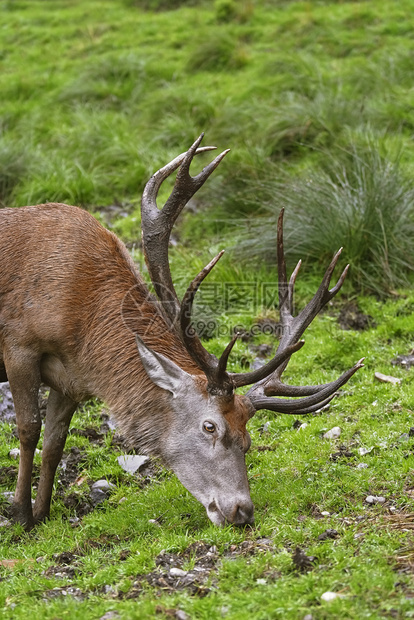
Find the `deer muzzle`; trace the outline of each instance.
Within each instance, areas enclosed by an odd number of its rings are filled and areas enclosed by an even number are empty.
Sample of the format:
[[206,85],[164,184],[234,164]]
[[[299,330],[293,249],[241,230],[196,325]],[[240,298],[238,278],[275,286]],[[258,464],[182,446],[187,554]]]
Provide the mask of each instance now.
[[239,498],[235,501],[231,502],[225,502],[220,504],[214,499],[206,508],[208,517],[215,525],[222,526],[229,524],[242,526],[247,525],[252,525],[254,522],[254,506],[249,496],[248,498]]

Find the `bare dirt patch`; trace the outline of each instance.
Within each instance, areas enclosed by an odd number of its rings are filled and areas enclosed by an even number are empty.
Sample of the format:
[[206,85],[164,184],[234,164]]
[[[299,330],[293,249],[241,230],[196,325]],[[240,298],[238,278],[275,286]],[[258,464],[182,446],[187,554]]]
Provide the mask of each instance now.
[[338,319],[338,323],[341,329],[362,331],[371,328],[375,327],[375,323],[370,315],[364,314],[354,302],[351,302],[344,305],[341,310]]
[[156,570],[149,573],[137,575],[130,590],[126,593],[120,593],[119,597],[130,599],[139,597],[149,588],[156,589],[156,596],[167,593],[184,590],[194,596],[204,597],[216,587],[217,583],[216,573],[223,559],[234,559],[239,556],[247,556],[274,550],[272,539],[247,540],[238,545],[229,545],[221,555],[215,545],[210,545],[203,541],[196,541],[181,553],[174,553],[163,551],[156,558]]

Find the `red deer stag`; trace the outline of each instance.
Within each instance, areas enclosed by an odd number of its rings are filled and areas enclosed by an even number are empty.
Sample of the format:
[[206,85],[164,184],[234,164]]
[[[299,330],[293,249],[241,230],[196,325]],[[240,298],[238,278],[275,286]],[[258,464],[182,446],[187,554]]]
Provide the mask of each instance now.
[[[292,314],[293,289],[299,265],[287,283],[282,234],[282,213],[278,223],[278,266],[280,311],[283,333],[274,358],[260,369],[243,373],[228,372],[226,366],[236,335],[218,359],[204,348],[191,325],[191,307],[198,287],[220,257],[221,252],[193,280],[180,304],[175,292],[168,263],[168,248],[171,229],[180,212],[228,152],[219,155],[194,178],[188,172],[194,155],[215,147],[198,148],[202,135],[189,150],[155,173],[146,185],[142,198],[143,249],[158,301],[151,295],[121,241],[81,208],[53,203],[0,211],[2,269],[0,275],[0,381],[9,381],[14,401],[20,444],[20,462],[13,508],[15,519],[29,528],[48,517],[55,472],[62,455],[70,421],[78,403],[94,395],[106,402],[129,442],[152,455],[160,456],[186,487],[203,504],[212,523],[252,524],[254,508],[250,496],[244,456],[251,442],[245,425],[258,409],[295,414],[308,413],[324,406],[361,365],[361,361],[332,383],[318,386],[287,386],[280,379],[292,353],[303,347],[302,333],[325,304],[339,291],[346,274],[346,268],[336,285],[329,290],[329,282],[340,253],[335,255],[315,296],[297,317]],[[41,382],[50,387],[46,414],[41,471],[33,510],[31,498],[31,481],[34,452],[42,429],[37,397]],[[162,182],[178,168],[174,189],[161,210],[155,202]],[[253,384],[246,395],[237,395],[235,389]]]

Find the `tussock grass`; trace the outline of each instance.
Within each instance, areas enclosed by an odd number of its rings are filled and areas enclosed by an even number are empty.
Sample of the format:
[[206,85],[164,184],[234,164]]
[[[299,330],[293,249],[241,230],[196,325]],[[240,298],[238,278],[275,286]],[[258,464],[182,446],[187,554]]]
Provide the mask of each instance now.
[[414,212],[414,184],[402,173],[399,156],[393,161],[380,156],[378,145],[370,143],[364,149],[353,145],[346,151],[342,151],[336,159],[327,160],[322,171],[305,173],[301,177],[283,184],[277,181],[266,186],[269,197],[266,206],[266,216],[252,221],[248,240],[243,242],[239,249],[249,257],[273,257],[276,240],[275,222],[280,208],[286,206],[288,219],[286,223],[287,251],[293,262],[304,256],[307,262],[327,264],[339,247],[345,246],[345,260],[351,264],[350,276],[356,288],[384,295],[406,283],[414,270],[414,263],[412,251]]

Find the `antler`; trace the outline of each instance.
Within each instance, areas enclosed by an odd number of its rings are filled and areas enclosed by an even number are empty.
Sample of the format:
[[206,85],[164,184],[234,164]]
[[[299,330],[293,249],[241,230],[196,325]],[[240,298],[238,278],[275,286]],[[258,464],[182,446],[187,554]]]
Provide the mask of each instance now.
[[[198,148],[205,134],[201,134],[187,152],[180,155],[153,175],[145,186],[141,203],[143,248],[150,277],[171,327],[176,330],[179,324],[179,334],[189,354],[207,377],[209,392],[215,394],[230,394],[238,387],[254,384],[247,394],[256,410],[265,408],[274,411],[297,414],[310,412],[322,407],[332,399],[336,392],[362,365],[362,360],[332,383],[318,386],[287,386],[280,380],[292,354],[303,346],[304,342],[299,339],[307,327],[322,308],[339,290],[347,273],[347,265],[334,288],[328,289],[330,280],[341,251],[337,252],[327,270],[318,291],[298,316],[293,316],[293,294],[296,277],[301,263],[296,266],[288,285],[283,245],[283,209],[280,214],[278,222],[278,249],[279,305],[283,333],[274,358],[261,368],[247,373],[228,373],[226,369],[228,358],[237,338],[237,333],[218,359],[204,348],[191,323],[191,312],[195,295],[201,283],[222,256],[223,250],[193,279],[180,304],[173,284],[168,259],[168,247],[170,234],[175,221],[188,201],[204,183],[230,150],[225,150],[219,155],[195,177],[190,177],[189,170],[194,155],[217,148],[210,146]],[[163,208],[158,210],[156,199],[162,183],[178,167],[177,177],[172,191]],[[274,399],[276,395],[302,397],[296,400]]]
[[[153,175],[146,185],[142,197],[141,203],[143,248],[149,273],[157,295],[170,322],[172,328],[176,328],[178,321],[181,329],[180,336],[189,354],[207,376],[210,393],[232,393],[233,385],[226,371],[227,360],[236,339],[234,338],[226,348],[219,360],[203,347],[191,323],[191,313],[194,297],[201,283],[222,255],[222,251],[193,279],[180,305],[173,283],[168,260],[168,247],[170,234],[174,223],[186,204],[204,183],[229,151],[229,148],[219,155],[195,177],[191,177],[189,173],[190,164],[196,154],[216,149],[212,146],[198,148],[205,134],[201,134],[187,152],[180,155]],[[157,195],[163,181],[179,167],[172,192],[162,209],[158,209],[156,202]]]
[[[209,146],[198,148],[205,134],[201,134],[187,152],[180,155],[155,173],[147,183],[144,189],[141,201],[142,237],[145,258],[150,277],[158,297],[162,303],[165,312],[172,325],[175,324],[180,313],[180,304],[173,285],[168,259],[168,248],[170,235],[174,223],[184,207],[216,168],[227,153],[228,149],[219,155],[195,177],[191,177],[189,173],[190,164],[196,154],[217,149],[213,146]],[[164,180],[179,167],[173,190],[162,209],[158,209],[156,201],[159,189]]]
[[[284,210],[282,209],[278,218],[277,237],[279,306],[282,334],[276,355],[286,352],[300,337],[315,317],[330,299],[334,297],[341,287],[348,271],[349,265],[346,266],[335,286],[329,289],[332,274],[341,253],[342,248],[336,253],[326,271],[320,286],[312,299],[296,317],[293,316],[293,306],[294,284],[302,261],[299,261],[288,283],[287,279],[283,240],[283,220]],[[267,409],[278,412],[299,414],[306,413],[319,409],[326,404],[335,396],[335,392],[362,366],[363,358],[334,382],[317,386],[290,386],[282,383],[281,376],[291,358],[289,354],[284,361],[269,375],[251,388],[247,394],[256,410]],[[255,373],[247,373],[242,379],[238,381],[238,385],[248,385]],[[292,400],[271,398],[274,396],[303,397]]]

